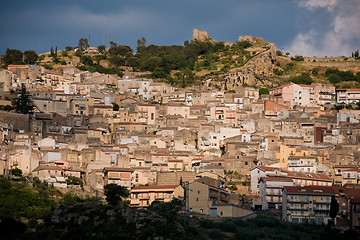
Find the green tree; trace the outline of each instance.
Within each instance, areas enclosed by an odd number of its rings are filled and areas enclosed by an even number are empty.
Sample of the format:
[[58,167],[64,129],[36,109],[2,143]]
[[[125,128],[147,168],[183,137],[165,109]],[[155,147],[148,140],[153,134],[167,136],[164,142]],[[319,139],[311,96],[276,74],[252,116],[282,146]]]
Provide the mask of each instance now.
[[109,62],[116,67],[123,66],[125,65],[125,58],[124,58],[120,56],[114,56],[110,58],[109,57]]
[[88,48],[90,47],[88,41],[88,39],[86,38],[82,38],[79,40],[78,47],[83,51]]
[[302,73],[301,75],[290,78],[290,81],[296,84],[304,84],[308,85],[312,83],[313,83],[312,79],[309,73]]
[[101,53],[103,54],[106,53],[106,46],[104,45],[99,45],[97,48],[100,54]]
[[24,62],[28,64],[33,64],[37,61],[39,57],[37,53],[36,55],[36,52],[32,50],[28,50],[24,52]]
[[291,57],[291,60],[296,61],[304,61],[304,57],[300,55],[296,55],[293,57]]
[[143,51],[146,47],[146,40],[143,36],[142,38],[137,40],[137,52],[142,52],[142,49]]
[[330,217],[334,220],[336,217],[339,210],[339,204],[337,200],[336,201],[334,194],[331,199],[330,208]]
[[87,65],[89,66],[93,65],[93,61],[91,57],[87,55],[83,55],[82,57],[81,55],[80,61],[81,59],[81,63],[85,64],[83,65]]
[[132,53],[133,51],[129,46],[123,45],[118,45],[120,46],[113,47],[109,49],[109,54],[113,56],[124,56],[128,53]]
[[15,107],[16,112],[24,114],[31,114],[33,109],[32,102],[29,94],[26,89],[25,84],[22,84],[22,85],[21,89],[17,89],[18,96],[13,102],[13,104]]
[[265,95],[269,94],[269,90],[266,88],[260,88],[259,91],[259,95]]
[[133,68],[133,71],[136,71],[136,68],[140,67],[140,61],[138,57],[132,56],[134,57],[130,57],[126,59],[128,66]]
[[13,169],[11,171],[12,175],[17,176],[21,176],[22,174],[22,170],[18,168]]
[[130,195],[130,193],[128,189],[126,187],[115,184],[109,184],[105,186],[104,187],[104,192],[105,198],[109,205],[116,206],[122,201]]
[[23,54],[20,50],[12,49],[7,49],[5,54],[3,58],[5,65],[16,64],[21,64],[23,59]]
[[114,103],[113,107],[113,111],[119,111],[119,105],[116,103]]
[[164,69],[160,67],[156,67],[153,72],[152,75],[155,78],[166,78],[167,74],[166,70],[165,72]]

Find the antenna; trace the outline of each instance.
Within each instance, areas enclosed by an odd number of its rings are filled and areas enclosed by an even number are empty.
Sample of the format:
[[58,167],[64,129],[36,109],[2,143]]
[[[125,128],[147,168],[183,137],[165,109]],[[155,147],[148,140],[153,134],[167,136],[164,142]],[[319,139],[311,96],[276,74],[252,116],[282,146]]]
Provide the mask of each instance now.
[[88,41],[89,47],[91,46],[90,43],[90,33],[89,31],[88,37]]

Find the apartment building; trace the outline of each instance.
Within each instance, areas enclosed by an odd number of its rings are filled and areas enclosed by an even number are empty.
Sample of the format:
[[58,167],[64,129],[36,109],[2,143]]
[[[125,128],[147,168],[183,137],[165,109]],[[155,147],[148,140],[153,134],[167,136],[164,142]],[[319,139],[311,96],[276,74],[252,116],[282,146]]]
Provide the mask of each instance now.
[[360,102],[360,89],[338,89],[336,90],[337,96],[337,103],[340,104],[354,104],[358,102]]
[[134,187],[131,191],[130,201],[130,205],[134,207],[147,207],[151,205],[153,201],[170,202],[172,199],[177,198],[182,199],[184,196],[184,190],[181,185],[164,185],[162,186],[140,186]]
[[304,187],[296,186],[284,186],[282,193],[282,220],[284,221],[296,223],[303,223],[308,222],[311,224],[327,224],[331,219],[329,214],[330,210],[331,197],[339,192],[336,187],[315,186],[308,186]]

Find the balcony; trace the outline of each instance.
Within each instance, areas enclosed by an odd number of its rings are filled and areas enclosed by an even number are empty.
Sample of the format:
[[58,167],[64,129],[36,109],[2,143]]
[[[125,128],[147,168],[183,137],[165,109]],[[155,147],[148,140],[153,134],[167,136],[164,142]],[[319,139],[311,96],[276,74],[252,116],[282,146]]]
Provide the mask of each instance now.
[[309,201],[305,199],[291,199],[293,200],[290,199],[286,200],[290,203],[308,203]]
[[313,203],[316,204],[330,204],[330,200],[313,200]]
[[309,210],[309,208],[304,206],[292,206],[292,208],[289,204],[288,206],[288,209],[291,210],[307,211]]
[[313,210],[316,211],[330,211],[330,208],[316,207],[314,207]]

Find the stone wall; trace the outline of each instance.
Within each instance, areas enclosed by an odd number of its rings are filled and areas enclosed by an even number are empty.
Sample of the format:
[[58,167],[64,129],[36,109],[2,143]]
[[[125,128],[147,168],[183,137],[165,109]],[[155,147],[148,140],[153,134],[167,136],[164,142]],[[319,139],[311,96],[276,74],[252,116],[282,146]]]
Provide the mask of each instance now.
[[30,128],[29,116],[24,114],[20,114],[4,112],[0,112],[0,122],[13,125],[12,126],[15,131],[24,130],[25,132],[29,132]]
[[250,36],[239,36],[238,41],[240,42],[244,41],[248,41],[252,43],[254,43],[258,40],[265,40],[262,38],[258,38]]

